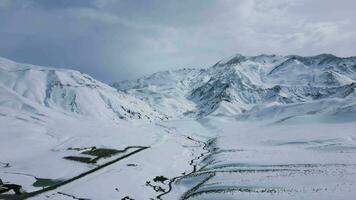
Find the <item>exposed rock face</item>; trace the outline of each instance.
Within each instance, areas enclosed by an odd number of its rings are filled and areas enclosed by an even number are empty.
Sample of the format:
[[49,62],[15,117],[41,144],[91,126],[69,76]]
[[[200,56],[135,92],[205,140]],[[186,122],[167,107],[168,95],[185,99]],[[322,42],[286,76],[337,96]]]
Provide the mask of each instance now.
[[[274,108],[274,113],[267,113],[275,115],[287,106],[297,105],[301,109],[299,115],[314,112],[334,113],[339,108],[347,106],[351,113],[355,108],[356,57],[340,58],[329,54],[325,54],[309,57],[304,57],[292,55],[288,56],[265,55],[255,56],[243,56],[239,54],[220,61],[208,69],[186,69],[161,72],[133,81],[124,81],[113,84],[114,87],[140,98],[162,112],[172,117],[182,117],[186,116],[201,117],[212,115],[220,115],[237,116],[241,118],[249,118],[259,112],[259,116],[268,108]],[[320,101],[328,106],[316,110],[309,105]]]

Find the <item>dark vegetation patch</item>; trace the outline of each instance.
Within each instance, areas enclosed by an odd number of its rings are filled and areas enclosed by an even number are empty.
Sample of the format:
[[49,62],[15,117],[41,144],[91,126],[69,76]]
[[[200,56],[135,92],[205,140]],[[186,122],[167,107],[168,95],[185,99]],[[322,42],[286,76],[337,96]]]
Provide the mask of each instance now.
[[8,183],[4,183],[0,178],[0,194],[5,193],[12,190],[15,194],[21,194],[22,186],[20,185]]
[[163,183],[168,180],[169,180],[169,179],[163,176],[157,176],[152,180],[155,182],[159,182]]
[[35,187],[46,187],[58,184],[62,182],[62,180],[50,179],[40,178],[36,178],[36,180],[32,185]]
[[73,156],[67,156],[63,158],[65,159],[75,161],[81,162],[84,163],[89,163],[87,164],[96,163],[92,161],[93,159],[89,157]]
[[14,190],[12,191],[16,194],[21,194],[21,190],[22,186],[21,185],[13,184],[2,184],[4,185],[0,185],[0,194],[5,193],[9,191]]
[[93,148],[90,150],[88,150],[81,153],[82,154],[94,156],[102,158],[107,158],[112,156],[115,155],[121,151],[114,149],[98,148]]
[[[97,148],[94,146],[95,147],[76,148],[68,148],[67,150],[83,151],[79,154],[85,155],[89,155],[87,156],[68,156],[64,157],[64,159],[76,161],[84,163],[92,164],[97,162],[99,159],[104,158],[108,158],[113,156],[119,153],[124,152],[119,150],[106,148]],[[88,157],[91,156],[93,157]]]

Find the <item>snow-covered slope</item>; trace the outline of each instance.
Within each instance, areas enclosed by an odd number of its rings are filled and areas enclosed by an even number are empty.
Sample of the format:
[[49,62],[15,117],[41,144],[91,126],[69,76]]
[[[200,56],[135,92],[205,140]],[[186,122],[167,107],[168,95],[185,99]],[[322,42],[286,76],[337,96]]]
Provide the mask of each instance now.
[[142,101],[129,95],[117,91],[109,86],[94,79],[88,75],[73,70],[55,69],[17,63],[0,57],[0,106],[4,109],[11,109],[33,113],[39,113],[45,109],[61,113],[73,115],[80,115],[99,120],[112,120],[117,121],[121,119],[143,119],[149,121],[166,118],[165,116],[154,110],[148,105]]
[[[155,125],[167,117],[155,110],[143,101],[117,90],[86,75],[76,71],[43,67],[17,63],[0,57],[0,180],[9,186],[0,185],[0,199],[27,199],[33,195],[39,199],[127,199],[131,197],[135,199],[149,199],[157,196],[156,191],[144,184],[157,176],[178,175],[191,169],[192,165],[189,161],[202,152],[196,141],[190,138],[199,138],[190,134],[189,138],[176,134],[167,134],[168,128]],[[22,194],[15,194],[16,190],[6,191],[6,187],[11,187],[11,183],[23,188]],[[39,194],[50,187],[64,182],[60,189],[51,188],[50,194]],[[82,178],[71,185],[67,182],[78,176]],[[99,173],[95,173],[95,169],[99,169]]]
[[[280,115],[279,119],[291,116],[282,114],[287,107],[299,106],[298,114],[303,115],[312,113],[323,113],[324,107],[315,108],[311,105],[323,102],[328,105],[328,116],[337,113],[340,108],[348,108],[345,112],[351,112],[355,111],[356,63],[356,57],[341,58],[328,54],[323,54],[311,57],[266,55],[252,56],[245,56],[238,54],[231,57],[224,59],[207,69],[185,69],[174,71],[167,71],[158,73],[133,81],[125,81],[112,84],[118,89],[141,98],[157,109],[174,117],[192,116],[196,117],[213,116],[237,116],[241,119],[254,118],[257,111],[259,115],[268,114],[263,117],[269,119],[268,115]],[[271,109],[277,107],[279,109]]]
[[190,111],[195,109],[195,103],[191,101],[187,98],[187,94],[190,92],[191,88],[195,87],[198,76],[199,77],[203,74],[204,70],[188,69],[182,69],[180,70],[159,72],[147,77],[144,77],[137,80],[114,83],[113,86],[119,90],[117,91],[124,91],[137,97],[148,103],[156,109],[163,112],[171,117],[175,117],[178,115],[182,116],[182,114]]
[[[14,194],[15,191],[0,191],[0,199],[21,199],[34,195],[32,199],[66,200],[71,199],[201,199],[352,199],[356,194],[356,125],[356,58],[339,58],[332,55],[323,54],[311,57],[262,55],[251,57],[236,55],[221,61],[207,69],[189,69],[161,72],[137,80],[116,83],[111,87],[77,71],[47,68],[18,63],[5,59],[0,60],[0,179],[6,184],[18,184],[26,191],[21,194]],[[144,123],[152,120],[156,123]]]

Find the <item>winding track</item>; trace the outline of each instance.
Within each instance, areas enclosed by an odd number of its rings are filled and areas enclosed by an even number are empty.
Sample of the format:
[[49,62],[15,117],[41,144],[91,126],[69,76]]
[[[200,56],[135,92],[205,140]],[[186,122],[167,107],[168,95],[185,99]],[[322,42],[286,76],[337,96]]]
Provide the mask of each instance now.
[[187,174],[182,175],[174,177],[173,178],[169,180],[168,186],[168,190],[156,196],[157,199],[162,200],[162,197],[166,195],[171,192],[172,188],[172,184],[178,180],[190,175],[196,172],[197,170],[197,165],[195,162],[206,155],[211,153],[211,151],[209,148],[210,141],[215,140],[215,138],[212,139],[205,142],[194,139],[193,138],[189,136],[184,136],[187,138],[185,139],[191,140],[195,142],[200,144],[202,148],[202,149],[206,152],[202,153],[191,160],[190,160],[189,164],[193,167],[192,171],[191,171]]

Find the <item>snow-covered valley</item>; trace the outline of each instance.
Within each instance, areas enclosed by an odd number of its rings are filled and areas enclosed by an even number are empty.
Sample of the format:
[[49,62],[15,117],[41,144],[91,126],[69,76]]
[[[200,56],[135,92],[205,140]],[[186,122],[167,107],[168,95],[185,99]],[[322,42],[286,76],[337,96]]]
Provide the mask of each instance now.
[[12,190],[0,192],[0,199],[90,199],[97,200],[125,199],[270,199],[353,199],[356,195],[356,57],[342,58],[327,54],[310,57],[265,55],[249,56],[236,55],[225,59],[206,69],[185,69],[161,72],[135,80],[117,82],[109,86],[87,75],[76,71],[35,66],[0,58],[0,177],[4,186],[14,184],[22,187],[20,191]]

